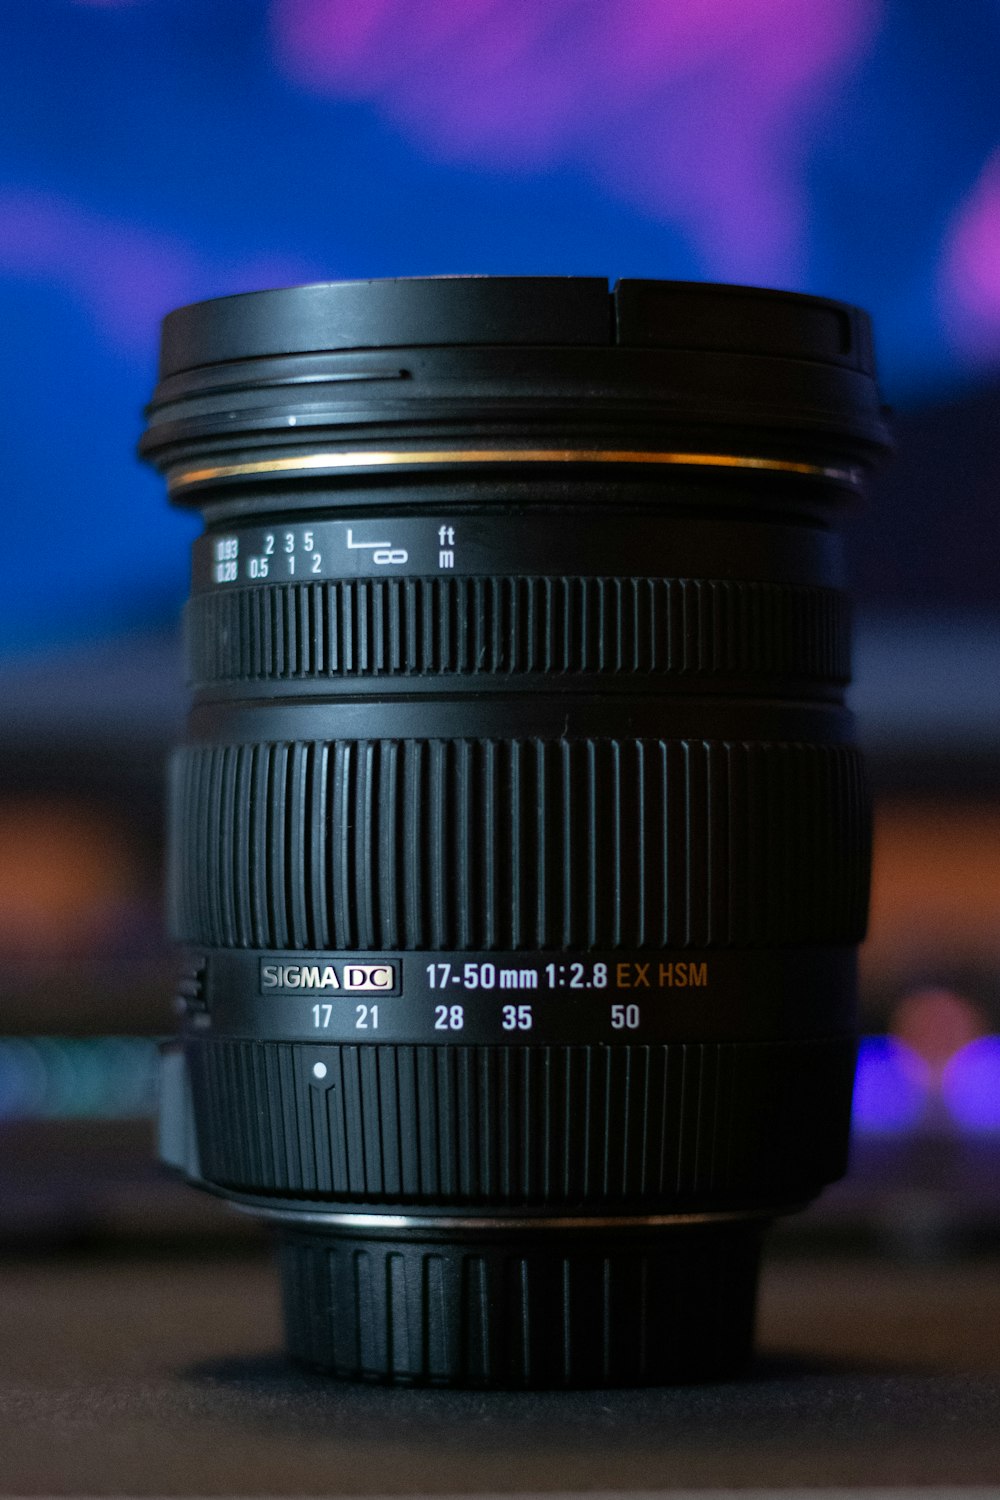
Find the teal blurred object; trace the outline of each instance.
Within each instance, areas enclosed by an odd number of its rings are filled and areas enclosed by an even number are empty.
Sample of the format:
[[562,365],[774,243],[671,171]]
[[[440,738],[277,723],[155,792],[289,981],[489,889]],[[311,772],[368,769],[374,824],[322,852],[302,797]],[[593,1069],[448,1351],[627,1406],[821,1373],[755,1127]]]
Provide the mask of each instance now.
[[151,1117],[155,1110],[156,1097],[157,1043],[149,1038],[116,1036],[87,1038],[21,1037],[0,1039],[0,1122],[42,1120],[125,1120]]

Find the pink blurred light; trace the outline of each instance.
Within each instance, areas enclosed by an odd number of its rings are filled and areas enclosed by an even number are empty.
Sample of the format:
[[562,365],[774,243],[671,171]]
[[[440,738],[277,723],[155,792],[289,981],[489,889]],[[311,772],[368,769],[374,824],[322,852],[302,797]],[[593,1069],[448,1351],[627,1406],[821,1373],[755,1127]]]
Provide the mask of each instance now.
[[[876,10],[864,1],[832,4],[810,0],[757,0],[748,6],[706,2],[689,9],[701,15],[701,51],[678,69],[672,42],[662,23],[672,10],[650,6],[649,53],[657,41],[654,24],[659,19],[661,74],[649,132],[657,141],[657,150],[644,151],[632,142],[623,194],[640,205],[676,212],[711,272],[734,279],[802,282],[808,246],[808,205],[805,191],[807,151],[825,100],[862,53],[873,35]],[[612,181],[613,161],[607,160],[607,178]]]
[[943,1070],[951,1058],[985,1030],[985,1017],[981,1009],[961,994],[944,986],[927,985],[910,991],[901,998],[893,1009],[890,1028],[895,1038],[907,1046],[928,1065],[934,1078],[939,1081]]
[[204,261],[186,244],[121,221],[105,218],[53,194],[0,191],[0,276],[16,276],[62,287],[83,304],[112,343],[130,352],[147,352],[155,346],[158,320],[171,308],[198,297],[314,279],[313,270],[290,257],[264,257],[217,265]]
[[125,224],[113,223],[66,200],[38,193],[7,193],[0,196],[0,272],[59,284],[83,301],[114,342],[130,345],[138,338],[149,340],[149,320],[185,298],[197,279],[197,268],[189,251]]
[[947,238],[942,260],[941,293],[945,321],[958,347],[975,358],[991,358],[1000,354],[1000,152],[999,148],[987,162],[973,189],[959,208]]
[[567,163],[598,179],[606,190],[685,230],[712,275],[791,281],[801,278],[808,237],[804,188],[806,152],[827,101],[870,45],[882,14],[881,0],[529,0],[280,0],[272,0],[272,21],[278,60],[295,82],[322,93],[369,101],[429,151],[445,159],[524,173]]

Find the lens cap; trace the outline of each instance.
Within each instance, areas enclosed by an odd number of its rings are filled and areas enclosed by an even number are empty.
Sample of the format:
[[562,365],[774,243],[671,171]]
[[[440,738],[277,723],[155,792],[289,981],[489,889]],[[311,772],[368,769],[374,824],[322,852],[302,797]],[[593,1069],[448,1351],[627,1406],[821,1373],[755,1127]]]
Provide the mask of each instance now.
[[161,353],[161,379],[206,365],[250,358],[353,350],[450,346],[618,347],[746,353],[823,362],[875,375],[868,316],[845,303],[792,293],[717,284],[625,279],[610,288],[603,278],[455,276],[322,283],[232,296],[193,304],[171,313],[165,320]]

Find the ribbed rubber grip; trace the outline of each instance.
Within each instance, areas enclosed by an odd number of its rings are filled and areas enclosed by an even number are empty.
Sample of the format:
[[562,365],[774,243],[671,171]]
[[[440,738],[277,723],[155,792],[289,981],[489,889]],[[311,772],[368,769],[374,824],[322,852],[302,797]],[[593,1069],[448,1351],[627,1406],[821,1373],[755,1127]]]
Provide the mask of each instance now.
[[198,594],[189,601],[186,619],[189,676],[194,683],[404,675],[631,674],[775,677],[787,685],[804,679],[843,684],[850,670],[846,597],[834,589],[737,581],[663,577],[475,577],[356,579],[297,584],[271,584]]
[[750,1359],[761,1229],[752,1223],[609,1235],[585,1231],[464,1235],[458,1244],[413,1230],[397,1239],[282,1230],[279,1245],[289,1351],[299,1360],[341,1376],[390,1383],[496,1387],[626,1385],[716,1378],[737,1373]]
[[657,947],[856,942],[865,926],[869,857],[869,813],[861,763],[853,746],[604,739],[506,741],[457,739],[312,742],[191,747],[178,753],[173,766],[171,920],[174,936],[191,944],[268,949],[348,950]]
[[[674,1205],[712,1194],[713,1201],[793,1202],[807,1199],[844,1172],[854,1054],[853,1039],[800,1042],[542,1046],[316,1045],[199,1039],[189,1045],[188,1057],[199,1132],[201,1171],[208,1181],[230,1188],[374,1203],[601,1205]],[[327,1076],[317,1084],[311,1070],[317,1055],[326,1060]]]

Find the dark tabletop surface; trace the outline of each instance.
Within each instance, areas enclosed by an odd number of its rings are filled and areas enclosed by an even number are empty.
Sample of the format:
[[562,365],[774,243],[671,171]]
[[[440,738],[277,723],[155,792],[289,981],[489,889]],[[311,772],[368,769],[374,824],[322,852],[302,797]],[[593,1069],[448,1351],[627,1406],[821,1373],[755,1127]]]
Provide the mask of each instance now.
[[673,1488],[1000,1484],[1000,1263],[979,1261],[956,1266],[899,1266],[875,1259],[774,1259],[768,1263],[762,1294],[759,1361],[750,1379],[708,1387],[578,1393],[482,1394],[353,1387],[298,1371],[282,1360],[276,1279],[268,1261],[252,1246],[192,1254],[6,1259],[0,1263],[0,1494],[263,1495],[631,1491]]

